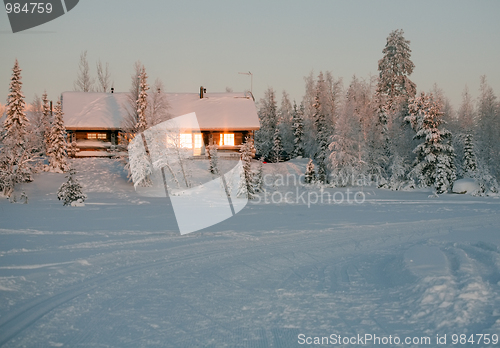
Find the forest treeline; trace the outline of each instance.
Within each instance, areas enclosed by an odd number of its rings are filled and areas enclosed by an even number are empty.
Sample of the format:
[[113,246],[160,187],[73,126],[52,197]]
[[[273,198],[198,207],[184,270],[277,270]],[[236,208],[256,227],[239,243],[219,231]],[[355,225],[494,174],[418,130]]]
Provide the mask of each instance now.
[[378,64],[378,76],[364,79],[354,76],[347,86],[330,72],[320,72],[316,78],[312,73],[305,79],[305,95],[300,103],[292,102],[284,90],[279,104],[274,88],[268,89],[258,103],[258,109],[261,126],[255,137],[256,151],[268,161],[277,162],[301,156],[315,160],[314,182],[336,186],[354,185],[361,180],[365,183],[397,190],[431,186],[437,194],[450,191],[456,178],[474,178],[482,188],[475,194],[480,195],[498,191],[497,181],[500,177],[500,105],[485,76],[480,77],[480,91],[478,99],[472,98],[466,86],[463,92],[462,101],[458,109],[453,108],[442,90],[435,85],[431,91],[417,93],[417,85],[409,78],[415,66],[411,60],[410,42],[404,38],[404,30],[396,30],[390,33]]

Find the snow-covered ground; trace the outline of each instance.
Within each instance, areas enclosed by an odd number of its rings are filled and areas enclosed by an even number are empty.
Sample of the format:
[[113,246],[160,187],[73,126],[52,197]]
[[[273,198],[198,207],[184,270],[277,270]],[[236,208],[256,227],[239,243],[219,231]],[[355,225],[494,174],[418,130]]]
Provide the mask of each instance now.
[[[169,201],[164,198],[139,196],[127,180],[119,163],[110,159],[91,158],[72,161],[88,198],[84,207],[65,207],[56,197],[56,190],[65,179],[63,174],[45,173],[37,175],[35,182],[17,187],[17,196],[24,189],[29,198],[28,204],[13,204],[3,197],[0,201],[0,347],[287,347],[306,346],[317,337],[338,338],[371,335],[387,340],[399,338],[402,345],[388,344],[382,346],[421,347],[416,341],[429,336],[432,346],[437,346],[436,337],[447,335],[447,345],[452,346],[453,334],[472,336],[476,342],[456,345],[484,347],[484,338],[494,339],[500,332],[500,202],[499,198],[449,194],[433,198],[428,191],[396,192],[367,187],[349,189],[366,198],[363,202],[307,203],[307,198],[320,193],[318,189],[281,185],[269,186],[267,198],[250,204],[233,218],[198,232],[180,237]],[[268,181],[281,175],[304,173],[305,160],[264,165],[265,172],[274,174]],[[327,189],[332,195],[337,191],[347,197],[347,189]],[[279,199],[287,194],[288,203]]]

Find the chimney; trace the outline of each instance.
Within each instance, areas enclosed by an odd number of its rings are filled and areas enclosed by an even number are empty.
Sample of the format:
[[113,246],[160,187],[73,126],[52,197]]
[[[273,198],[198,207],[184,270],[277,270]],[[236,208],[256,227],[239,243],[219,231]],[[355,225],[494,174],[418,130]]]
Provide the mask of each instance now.
[[111,89],[111,93],[114,93],[114,88],[112,87]]
[[206,88],[203,88],[203,86],[200,86],[200,99],[201,99],[203,98],[205,93],[206,93]]

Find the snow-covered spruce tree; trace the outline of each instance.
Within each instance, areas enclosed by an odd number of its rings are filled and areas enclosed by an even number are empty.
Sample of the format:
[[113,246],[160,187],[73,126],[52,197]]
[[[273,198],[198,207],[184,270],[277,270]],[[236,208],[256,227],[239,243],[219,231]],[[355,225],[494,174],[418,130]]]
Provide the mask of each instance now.
[[277,104],[274,91],[271,87],[265,92],[265,96],[259,101],[260,107],[258,112],[260,123],[260,128],[255,135],[255,144],[257,153],[267,159],[272,158],[272,152],[275,129],[276,129],[278,123],[277,116]]
[[25,112],[26,106],[22,92],[21,71],[17,59],[16,60],[13,68],[5,114],[6,115],[1,136],[2,145],[0,148],[0,191],[6,196],[10,196],[13,191],[15,184],[24,182],[31,181],[34,168],[31,163],[35,160],[32,145],[27,136],[27,130],[29,126],[29,122]]
[[304,181],[306,184],[310,184],[315,182],[316,180],[315,167],[312,159],[310,159],[306,167],[306,169]]
[[43,121],[44,127],[43,131],[44,139],[44,154],[47,154],[47,150],[49,146],[50,142],[50,132],[52,123],[50,106],[47,94],[45,91],[42,97],[42,105]]
[[455,169],[453,161],[455,156],[444,155],[446,154],[441,154],[437,156],[436,172],[436,176],[434,186],[436,193],[440,194],[446,192],[452,188],[453,182],[456,178]]
[[135,127],[136,132],[142,132],[148,128],[147,116],[148,102],[148,97],[147,90],[149,90],[149,87],[147,83],[147,74],[143,65],[141,73],[139,76],[140,81],[139,82],[139,95],[137,101],[137,109],[138,121]]
[[374,120],[372,129],[368,131],[370,140],[369,147],[369,158],[368,163],[370,174],[377,174],[385,179],[387,175],[390,155],[390,142],[388,126],[388,113],[385,106],[384,97],[376,90],[374,97],[374,101],[372,105],[374,109]]
[[87,195],[83,193],[83,188],[82,186],[75,177],[76,171],[71,167],[67,176],[68,180],[60,186],[59,191],[58,189],[57,195],[58,199],[63,201],[63,205],[71,205],[72,202],[77,202],[78,200],[85,201]]
[[284,157],[289,158],[294,150],[294,148],[293,119],[292,121],[293,108],[287,92],[283,91],[281,102],[281,106],[278,113],[278,118],[279,122],[278,126],[280,129],[280,133]]
[[7,104],[6,109],[6,118],[4,122],[4,128],[3,139],[13,140],[16,145],[21,146],[25,143],[25,138],[29,122],[25,112],[26,108],[25,98],[22,92],[21,71],[17,59],[16,60],[13,69],[13,73],[11,79]]
[[[384,108],[379,111],[385,111],[387,118],[388,138],[389,140],[387,157],[389,158],[388,167],[393,167],[392,161],[411,161],[412,151],[415,145],[412,139],[414,134],[412,130],[404,120],[408,113],[408,100],[416,96],[416,85],[411,81],[409,77],[412,73],[415,66],[411,59],[410,41],[405,39],[403,30],[394,30],[388,35],[385,47],[382,51],[383,57],[379,60],[378,65],[379,77],[376,90],[378,95],[378,99],[382,104],[378,106]],[[387,174],[392,177],[392,172]]]
[[481,76],[480,93],[477,108],[477,132],[476,136],[477,148],[477,154],[486,167],[486,171],[490,172],[495,177],[500,178],[500,108],[492,88],[487,83],[486,76]]
[[454,162],[454,150],[451,144],[451,132],[439,126],[443,125],[441,106],[439,101],[434,100],[432,94],[427,95],[423,91],[421,95],[413,99],[409,106],[409,115],[405,118],[416,132],[415,139],[424,141],[415,148],[416,158],[412,172],[416,177],[421,186],[425,187],[434,186],[437,193],[447,192],[451,187],[456,177]]
[[242,164],[242,170],[237,193],[237,197],[245,197],[249,199],[253,199],[255,195],[254,186],[254,180],[253,173],[251,169],[252,151],[252,142],[247,138],[244,143],[240,149]]
[[259,160],[259,163],[258,168],[256,173],[254,173],[254,191],[257,192],[263,192],[264,188],[264,184],[263,165],[264,159],[262,156]]
[[343,109],[338,118],[332,140],[329,146],[331,151],[329,158],[329,163],[332,173],[331,178],[335,186],[346,186],[353,183],[355,178],[361,174],[365,174],[366,169],[367,151],[365,142],[366,134],[372,135],[373,131],[368,129],[369,121],[372,115],[372,111],[369,104],[369,99],[368,86],[360,81],[354,76],[347,91]]
[[292,114],[292,123],[294,139],[294,146],[293,153],[292,157],[304,157],[304,145],[303,141],[304,133],[304,126],[303,113],[297,106],[295,102],[294,103]]
[[283,148],[281,135],[280,128],[276,126],[273,138],[272,156],[272,160],[274,163],[278,163],[282,161],[282,156]]
[[410,41],[406,40],[403,35],[403,30],[394,30],[388,35],[386,45],[382,52],[385,55],[378,61],[379,80],[377,88],[378,93],[387,97],[386,102],[386,110],[395,111],[401,107],[401,103],[405,102],[416,95],[416,85],[408,78],[412,73],[415,66],[411,59]]
[[393,157],[391,163],[389,167],[390,176],[388,185],[390,189],[394,190],[398,190],[406,188],[413,188],[416,186],[413,179],[408,180],[407,175],[410,170],[410,165],[405,158],[400,156],[396,153]]
[[122,136],[124,139],[123,143],[127,143],[135,137],[136,126],[139,121],[138,113],[137,100],[139,99],[140,89],[140,76],[144,67],[140,61],[136,61],[134,65],[134,72],[131,76],[131,86],[129,92],[127,96],[127,102],[124,106],[127,111],[121,126],[123,130]]
[[67,162],[67,146],[65,136],[66,138],[66,130],[64,125],[63,114],[60,100],[58,101],[54,109],[54,118],[51,130],[50,140],[50,144],[47,150],[47,154],[49,158],[49,171],[58,172],[62,173],[66,171],[68,167]]
[[476,119],[473,100],[470,94],[468,87],[466,86],[462,94],[462,102],[459,108],[457,116],[459,124],[463,131],[467,133],[471,133],[475,127],[475,117]]
[[212,144],[208,146],[207,146],[209,161],[209,169],[210,173],[218,175],[220,174],[219,169],[219,165],[218,148],[217,144]]
[[317,146],[317,150],[315,158],[318,166],[317,182],[324,184],[328,183],[328,177],[326,167],[326,161],[329,155],[328,151],[330,142],[330,131],[325,115],[322,110],[322,106],[320,101],[322,92],[324,87],[323,75],[320,72],[317,85],[317,94],[315,98],[313,119],[316,132]]
[[44,137],[43,130],[44,132],[43,113],[42,100],[35,94],[34,98],[28,109],[27,113],[30,125],[29,124],[28,131],[30,135],[29,139],[35,151],[38,153],[45,153]]
[[463,168],[464,176],[470,178],[474,178],[476,174],[477,170],[477,161],[474,149],[473,135],[468,132],[465,136],[464,145],[463,164],[462,162]]

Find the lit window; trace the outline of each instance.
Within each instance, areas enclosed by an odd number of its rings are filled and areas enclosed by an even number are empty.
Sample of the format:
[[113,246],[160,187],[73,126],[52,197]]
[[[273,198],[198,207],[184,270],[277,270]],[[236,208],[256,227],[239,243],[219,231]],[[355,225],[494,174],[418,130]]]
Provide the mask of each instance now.
[[202,134],[200,133],[195,133],[194,136],[194,144],[195,148],[201,148],[203,143],[202,136]]
[[223,145],[234,146],[234,134],[220,134],[220,145]]
[[87,139],[97,139],[97,134],[95,133],[88,133],[87,135]]
[[97,134],[97,138],[103,140],[107,139],[107,135],[102,133],[98,133],[100,134]]
[[192,134],[190,133],[188,134],[180,134],[180,146],[184,148],[192,148]]

